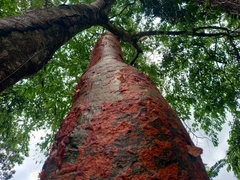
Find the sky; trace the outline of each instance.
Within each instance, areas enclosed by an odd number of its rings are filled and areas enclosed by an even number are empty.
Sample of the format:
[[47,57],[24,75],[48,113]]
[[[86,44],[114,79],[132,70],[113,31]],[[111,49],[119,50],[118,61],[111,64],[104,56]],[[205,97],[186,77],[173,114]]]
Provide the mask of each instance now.
[[[41,132],[34,133],[35,137],[32,137],[30,141],[30,152],[29,157],[25,158],[24,163],[15,167],[16,172],[13,177],[12,180],[36,180],[38,179],[38,175],[41,170],[43,163],[46,158],[37,150],[36,149],[35,144],[40,141],[40,137],[44,135],[44,131],[39,131]],[[201,156],[203,160],[203,162],[208,164],[210,166],[214,165],[216,161],[224,157],[225,157],[225,153],[228,147],[227,141],[229,132],[229,128],[227,124],[223,125],[223,129],[219,135],[219,139],[220,139],[218,147],[213,147],[213,145],[208,140],[204,139],[198,139],[198,141],[197,142],[195,138],[193,140],[196,146],[200,147],[203,149],[203,153]],[[234,176],[232,172],[227,172],[225,167],[220,170],[219,176],[213,179],[214,180],[237,180]],[[199,132],[195,134],[199,135],[197,136],[203,136],[201,132]],[[42,163],[36,163],[36,161],[42,161]]]

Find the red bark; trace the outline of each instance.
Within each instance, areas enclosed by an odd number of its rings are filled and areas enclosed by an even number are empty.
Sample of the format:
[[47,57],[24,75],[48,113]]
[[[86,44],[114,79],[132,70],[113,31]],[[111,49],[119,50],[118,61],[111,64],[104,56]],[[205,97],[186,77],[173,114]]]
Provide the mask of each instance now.
[[201,148],[195,147],[181,122],[174,112],[160,93],[149,77],[139,71],[135,68],[124,63],[122,57],[121,48],[117,39],[112,34],[106,34],[99,39],[94,48],[88,69],[82,76],[76,88],[76,91],[70,113],[62,122],[60,129],[55,138],[55,142],[49,157],[46,161],[40,176],[42,180],[51,179],[63,180],[68,179],[80,180],[97,179],[116,179],[114,180],[127,179],[143,180],[150,179],[173,180],[202,180],[209,179],[206,172],[200,157]]

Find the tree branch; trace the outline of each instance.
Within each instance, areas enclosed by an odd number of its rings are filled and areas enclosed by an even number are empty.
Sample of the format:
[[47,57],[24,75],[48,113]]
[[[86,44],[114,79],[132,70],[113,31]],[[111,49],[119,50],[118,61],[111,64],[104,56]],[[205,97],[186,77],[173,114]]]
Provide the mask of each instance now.
[[136,55],[135,56],[129,64],[133,66],[135,63],[140,53],[142,54],[143,52],[139,46],[138,50],[136,47]]
[[[174,35],[172,36],[181,35],[196,36],[201,37],[208,37],[225,36],[238,37],[240,36],[240,32],[233,32],[237,34],[235,35],[230,35],[233,33],[227,32],[211,33],[199,32],[195,32],[203,28],[204,29],[203,27],[201,28],[193,29],[193,31],[151,31],[139,32],[136,34],[132,36],[138,39],[144,36],[162,35]],[[209,29],[209,28],[210,27],[206,28]]]
[[[236,31],[231,31],[228,29],[224,27],[214,26],[208,26],[200,27],[192,29],[192,31],[149,31],[139,32],[133,35],[129,33],[125,30],[115,26],[110,22],[106,24],[101,25],[104,27],[124,41],[132,45],[136,50],[136,54],[130,64],[133,65],[138,57],[140,53],[143,53],[141,49],[138,45],[137,43],[140,38],[145,36],[164,35],[170,35],[174,36],[181,35],[193,36],[202,37],[219,37],[226,36],[230,38],[236,37],[240,36],[240,32]],[[220,30],[225,32],[208,33],[202,32],[196,32],[201,30]]]
[[224,27],[214,26],[202,26],[204,27],[199,27],[192,29],[195,31],[207,29],[214,29],[219,30],[223,30],[228,32],[230,30]]
[[21,79],[37,72],[50,60],[57,49],[58,49],[72,37],[83,30],[95,25],[99,25],[107,22],[108,21],[106,12],[108,12],[114,0],[97,0],[90,4],[69,5],[56,7],[50,9],[44,8],[30,10],[19,16],[3,18],[0,19],[0,48],[1,46],[0,61],[1,66],[0,73],[0,92],[1,92]]
[[133,46],[136,50],[136,54],[132,61],[131,60],[130,65],[134,65],[134,64],[140,53],[143,53],[142,49],[141,49],[137,43],[139,38],[136,37],[132,35],[125,30],[115,26],[109,22],[106,24],[101,25],[118,37],[124,41],[128,43]]
[[122,9],[118,15],[118,16],[122,14],[127,7],[135,4],[135,1],[131,3],[129,3]]

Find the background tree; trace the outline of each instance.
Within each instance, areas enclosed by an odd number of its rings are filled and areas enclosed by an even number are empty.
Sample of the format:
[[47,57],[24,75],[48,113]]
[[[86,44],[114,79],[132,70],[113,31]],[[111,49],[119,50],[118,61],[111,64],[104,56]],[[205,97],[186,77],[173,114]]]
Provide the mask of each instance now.
[[[217,132],[222,130],[222,125],[226,120],[226,112],[230,112],[234,118],[233,122],[228,122],[231,128],[227,158],[223,162],[239,176],[239,116],[239,22],[235,16],[226,14],[220,9],[210,9],[207,3],[200,5],[192,1],[147,1],[133,1],[109,2],[110,9],[103,9],[107,19],[101,18],[104,22],[86,30],[83,29],[56,52],[52,60],[35,75],[27,80],[23,80],[1,94],[2,105],[1,125],[0,129],[6,141],[21,134],[21,138],[15,141],[11,141],[11,146],[19,149],[12,148],[13,152],[20,155],[27,154],[27,149],[20,146],[27,147],[30,132],[34,130],[47,129],[48,133],[40,147],[45,150],[49,146],[52,139],[68,109],[71,99],[70,95],[73,91],[74,86],[81,73],[86,67],[93,44],[100,34],[106,29],[119,36],[122,40],[123,51],[126,59],[130,63],[138,53],[145,52],[139,56],[134,66],[147,73],[159,87],[182,120],[186,121],[194,116],[194,122],[190,130],[203,129],[212,140],[213,144],[218,145]],[[61,5],[62,1],[47,1],[43,3],[36,1],[20,1],[22,2],[3,0],[1,6],[1,17],[20,14],[27,9],[39,7],[43,4],[48,8]],[[147,59],[150,53],[158,54],[163,58],[152,62]],[[74,1],[69,1],[70,5],[79,3]],[[53,47],[52,53],[59,48]],[[11,134],[10,129],[16,129]],[[5,35],[3,29],[1,36]],[[30,71],[27,75],[35,72]],[[64,5],[59,7],[64,9]],[[90,3],[86,1],[81,3]],[[3,43],[5,48],[7,44]]]

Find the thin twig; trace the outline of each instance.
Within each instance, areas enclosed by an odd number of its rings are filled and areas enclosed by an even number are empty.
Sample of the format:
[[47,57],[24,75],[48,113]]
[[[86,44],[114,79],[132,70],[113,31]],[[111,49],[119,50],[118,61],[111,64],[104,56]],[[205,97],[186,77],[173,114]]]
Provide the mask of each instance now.
[[127,7],[135,4],[135,0],[133,3],[129,3],[122,9],[118,15],[118,16],[122,14]]
[[209,140],[211,142],[213,141],[211,140],[207,137],[200,137],[195,134],[187,124],[183,121],[182,121],[187,128],[188,128],[190,133],[194,135],[196,138],[205,139]]
[[140,53],[143,54],[143,52],[140,47],[134,49],[136,49],[136,54],[134,58],[133,59],[129,64],[133,66],[137,59]]

